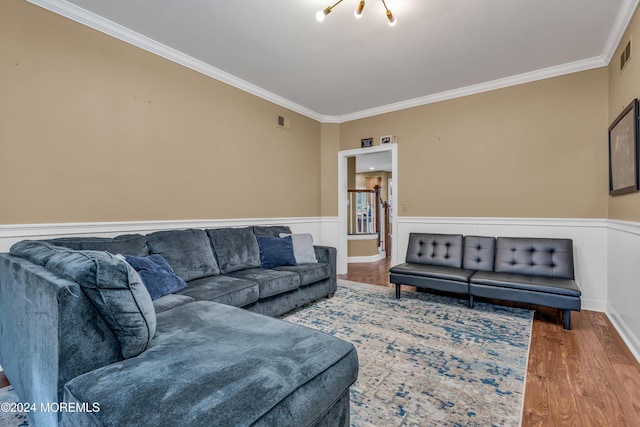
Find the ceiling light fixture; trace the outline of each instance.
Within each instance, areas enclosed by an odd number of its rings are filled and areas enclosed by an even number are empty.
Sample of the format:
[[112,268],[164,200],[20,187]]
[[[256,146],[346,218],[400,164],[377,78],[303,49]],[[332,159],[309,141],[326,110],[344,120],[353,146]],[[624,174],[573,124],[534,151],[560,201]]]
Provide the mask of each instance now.
[[354,15],[356,19],[360,19],[361,18],[363,14],[363,10],[365,6],[365,2],[364,0],[360,0],[360,1],[355,11],[354,10]]
[[[320,22],[324,21],[325,17],[340,3],[344,0],[338,0],[335,4],[329,6],[323,10],[318,11],[316,15],[316,19]],[[381,0],[384,6],[386,11],[386,15],[389,26],[395,26],[397,21],[393,14],[389,9],[386,4],[385,0]],[[354,12],[354,16],[358,19],[362,17],[365,4],[365,0],[360,0],[357,7]]]

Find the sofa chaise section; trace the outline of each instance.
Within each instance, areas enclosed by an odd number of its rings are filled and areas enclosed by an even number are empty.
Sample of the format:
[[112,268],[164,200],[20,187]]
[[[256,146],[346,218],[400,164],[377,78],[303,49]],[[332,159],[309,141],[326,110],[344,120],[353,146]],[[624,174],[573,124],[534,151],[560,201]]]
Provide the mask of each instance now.
[[340,425],[348,425],[348,404],[341,400],[357,376],[357,355],[351,344],[322,333],[312,333],[306,328],[224,305],[208,302],[194,302],[157,315],[157,336],[146,351],[136,358],[121,361],[87,373],[72,380],[65,386],[65,402],[105,402],[97,413],[64,413],[62,420],[65,425],[90,425],[129,426],[133,425],[174,426],[286,426],[296,419],[296,425],[313,426],[322,419],[329,408],[342,414]]

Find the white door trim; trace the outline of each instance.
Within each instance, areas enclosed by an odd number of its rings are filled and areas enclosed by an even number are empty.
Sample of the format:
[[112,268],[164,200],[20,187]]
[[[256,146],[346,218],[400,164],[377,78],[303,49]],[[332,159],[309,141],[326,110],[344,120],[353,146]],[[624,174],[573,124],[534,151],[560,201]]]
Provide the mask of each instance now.
[[398,206],[398,197],[399,193],[398,188],[398,144],[389,144],[367,148],[338,151],[338,233],[336,241],[338,242],[337,249],[337,274],[347,274],[348,258],[347,227],[347,202],[348,198],[347,191],[347,158],[369,153],[386,152],[390,152],[392,156],[393,198],[391,206],[393,215],[391,220],[392,238],[391,262],[394,266],[397,262],[397,244],[393,237],[397,230]]

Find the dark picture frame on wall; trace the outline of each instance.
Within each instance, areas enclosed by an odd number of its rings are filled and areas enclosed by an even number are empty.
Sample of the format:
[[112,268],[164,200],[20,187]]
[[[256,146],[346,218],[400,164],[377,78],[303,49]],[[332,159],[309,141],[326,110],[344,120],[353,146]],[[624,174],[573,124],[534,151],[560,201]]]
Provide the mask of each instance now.
[[373,138],[371,137],[372,138],[367,138],[361,139],[361,148],[365,148],[372,147],[373,145]]
[[638,99],[634,99],[613,122],[608,130],[609,166],[609,195],[616,195],[637,191],[640,187],[638,171],[639,159],[638,128]]

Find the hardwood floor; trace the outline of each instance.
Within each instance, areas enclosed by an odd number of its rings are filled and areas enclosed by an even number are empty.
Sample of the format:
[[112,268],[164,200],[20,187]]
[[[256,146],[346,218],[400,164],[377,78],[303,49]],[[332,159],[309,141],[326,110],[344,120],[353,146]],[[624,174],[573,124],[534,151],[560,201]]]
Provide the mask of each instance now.
[[[523,417],[523,426],[640,426],[640,365],[623,341],[604,313],[586,311],[572,312],[572,330],[563,330],[560,311],[543,307],[511,304],[515,306],[535,309],[526,381]],[[371,263],[349,263],[348,273],[339,278],[382,286],[392,287],[389,281],[389,259]],[[412,289],[403,285],[403,291]]]
[[4,374],[4,372],[2,371],[0,371],[0,388],[7,387],[9,384],[9,382]]

